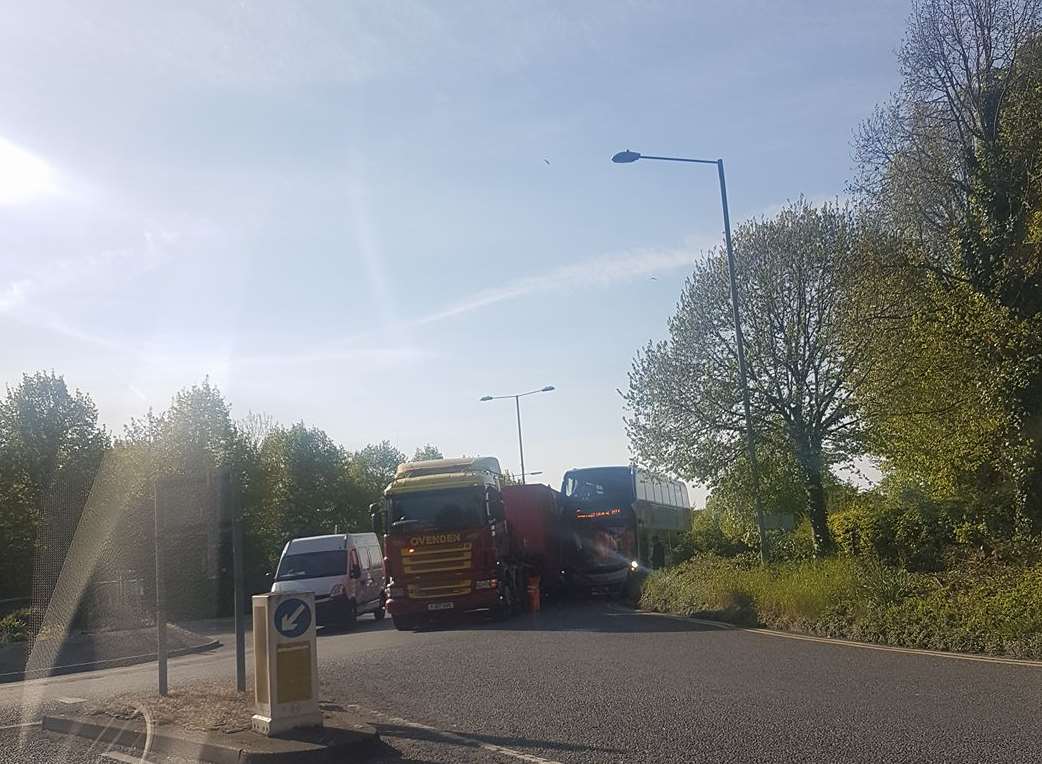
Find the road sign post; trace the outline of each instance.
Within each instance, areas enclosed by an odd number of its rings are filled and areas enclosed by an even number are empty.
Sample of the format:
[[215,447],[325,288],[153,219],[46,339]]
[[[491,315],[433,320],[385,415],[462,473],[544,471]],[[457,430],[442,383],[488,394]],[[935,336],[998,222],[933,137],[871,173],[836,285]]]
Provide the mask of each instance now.
[[318,687],[314,595],[308,592],[262,594],[253,596],[254,669],[256,714],[252,717],[252,730],[268,736],[279,734],[294,728],[322,725],[322,713],[318,705]]
[[168,664],[166,625],[165,574],[163,555],[163,520],[159,484],[157,479],[153,484],[155,547],[155,595],[156,599],[155,616],[157,643],[158,691],[160,696],[166,696],[168,692]]

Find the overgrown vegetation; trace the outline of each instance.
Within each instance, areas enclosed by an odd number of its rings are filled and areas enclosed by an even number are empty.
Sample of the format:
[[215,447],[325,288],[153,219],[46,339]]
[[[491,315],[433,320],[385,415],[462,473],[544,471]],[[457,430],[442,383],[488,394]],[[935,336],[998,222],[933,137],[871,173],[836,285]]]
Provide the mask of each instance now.
[[[673,559],[691,558],[682,568],[650,577],[642,600],[650,607],[896,644],[1011,654],[1039,655],[1038,549],[1042,539],[1042,139],[1042,5],[1036,0],[915,0],[898,57],[903,85],[858,131],[850,207],[793,203],[773,217],[743,223],[734,238],[758,462],[763,465],[759,487],[770,525],[767,569],[750,568],[743,562],[759,550],[749,464],[742,450],[742,419],[724,254],[717,251],[690,277],[665,339],[638,352],[630,375],[628,428],[640,462],[711,486],[712,495]],[[836,477],[873,456],[884,478],[871,490],[857,490]]]
[[939,573],[914,573],[901,568],[887,566],[871,558],[842,557],[799,563],[781,563],[762,568],[750,559],[726,559],[705,554],[671,569],[653,572],[645,582],[639,604],[650,610],[711,618],[746,625],[758,625],[818,635],[915,648],[983,653],[1028,658],[1042,658],[1042,564],[1007,564],[997,561],[958,565]]
[[30,626],[30,613],[29,609],[19,609],[0,617],[0,643],[20,642],[28,639]]

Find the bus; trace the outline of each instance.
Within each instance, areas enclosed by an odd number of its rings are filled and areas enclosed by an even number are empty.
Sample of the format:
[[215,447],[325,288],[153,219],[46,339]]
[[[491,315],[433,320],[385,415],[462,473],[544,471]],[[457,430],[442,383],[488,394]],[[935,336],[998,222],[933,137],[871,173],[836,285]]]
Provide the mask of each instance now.
[[624,588],[630,574],[642,567],[657,567],[668,562],[669,551],[678,532],[690,529],[691,509],[686,484],[633,466],[608,466],[568,470],[564,475],[561,492],[566,511],[574,521],[572,558],[569,565],[570,582],[576,588],[617,593]]

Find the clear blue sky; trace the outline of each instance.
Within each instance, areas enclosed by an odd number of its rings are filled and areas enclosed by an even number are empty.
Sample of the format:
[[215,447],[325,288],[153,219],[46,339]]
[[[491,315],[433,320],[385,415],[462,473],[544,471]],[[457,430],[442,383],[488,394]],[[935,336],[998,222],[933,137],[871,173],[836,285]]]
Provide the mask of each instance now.
[[221,387],[238,418],[251,410],[321,427],[350,449],[387,437],[406,451],[433,441],[447,454],[491,454],[518,470],[513,402],[478,403],[478,397],[556,385],[558,391],[528,398],[523,407],[527,467],[555,484],[567,467],[628,461],[620,396],[634,350],[661,335],[690,264],[720,238],[720,210],[713,168],[646,162],[617,167],[608,160],[619,149],[725,158],[734,219],[760,215],[801,194],[817,199],[841,194],[850,172],[851,130],[897,85],[896,49],[904,27],[908,3],[622,2],[171,3],[81,3],[9,3],[0,34],[0,382],[15,384],[21,372],[51,368],[94,397],[106,425],[118,432],[130,416],[165,408],[174,391],[208,376]]

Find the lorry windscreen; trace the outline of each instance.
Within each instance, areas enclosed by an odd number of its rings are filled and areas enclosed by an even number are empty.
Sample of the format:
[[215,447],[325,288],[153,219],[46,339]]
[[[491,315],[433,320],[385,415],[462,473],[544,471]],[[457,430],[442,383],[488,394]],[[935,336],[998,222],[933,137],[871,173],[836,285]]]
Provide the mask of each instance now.
[[277,581],[338,576],[346,575],[347,569],[347,553],[343,550],[331,550],[287,555],[283,557],[279,564],[275,579]]
[[481,525],[483,492],[475,487],[465,489],[429,491],[400,495],[391,499],[388,528],[390,533],[410,533],[420,529],[431,530],[456,530],[476,527]]

